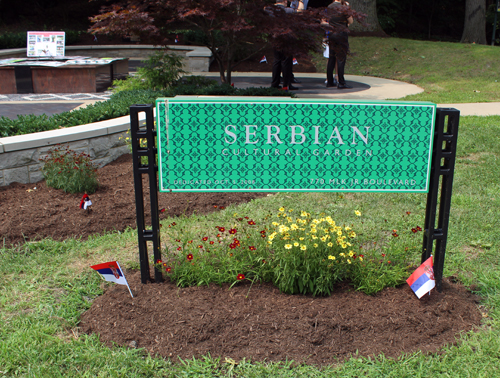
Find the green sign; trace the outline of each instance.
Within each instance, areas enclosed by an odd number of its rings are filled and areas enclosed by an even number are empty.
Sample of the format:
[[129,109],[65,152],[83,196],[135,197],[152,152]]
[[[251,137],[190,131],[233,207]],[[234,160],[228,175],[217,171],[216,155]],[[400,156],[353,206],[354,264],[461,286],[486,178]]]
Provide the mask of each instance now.
[[339,101],[311,99],[269,98],[219,98],[178,97],[158,99],[156,103],[160,178],[160,191],[202,191],[262,191],[427,192],[429,178],[436,104],[422,102]]

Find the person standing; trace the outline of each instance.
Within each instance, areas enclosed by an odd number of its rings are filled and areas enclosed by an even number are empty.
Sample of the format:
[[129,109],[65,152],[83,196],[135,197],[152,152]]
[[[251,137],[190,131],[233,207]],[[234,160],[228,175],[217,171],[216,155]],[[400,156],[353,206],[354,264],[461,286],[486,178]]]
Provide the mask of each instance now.
[[[280,88],[281,74],[283,75],[283,89],[293,90],[297,90],[299,88],[292,86],[292,80],[293,56],[285,53],[282,51],[275,48],[273,50],[274,60],[273,58],[272,77],[271,87],[276,88]],[[287,13],[293,13],[296,11],[292,8],[287,6],[289,2],[286,0],[276,0],[276,6],[281,7]]]
[[330,25],[337,28],[337,31],[331,32],[329,34],[329,57],[327,67],[327,87],[335,87],[334,80],[333,71],[336,67],[336,73],[338,77],[338,84],[336,85],[338,89],[347,89],[352,87],[346,84],[344,76],[345,65],[348,51],[349,51],[348,35],[347,28],[353,22],[353,18],[342,13],[342,8],[349,5],[343,0],[335,0],[327,7],[335,12],[329,21]]

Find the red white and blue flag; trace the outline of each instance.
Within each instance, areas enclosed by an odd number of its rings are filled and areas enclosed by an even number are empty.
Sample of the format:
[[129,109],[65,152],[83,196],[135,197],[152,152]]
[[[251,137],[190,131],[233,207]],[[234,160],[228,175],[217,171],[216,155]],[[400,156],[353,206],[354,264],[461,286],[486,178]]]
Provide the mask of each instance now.
[[409,285],[419,299],[435,287],[435,281],[433,269],[433,261],[431,255],[427,260],[418,267],[415,271],[407,280],[408,285]]
[[133,295],[126,279],[117,261],[113,261],[109,262],[103,263],[91,266],[91,268],[97,271],[106,281],[115,282],[115,283],[127,286],[128,290],[133,298]]
[[298,63],[296,59],[297,58],[293,58],[293,65],[297,65]]
[[260,63],[266,62],[264,63],[267,63],[267,59],[265,55],[261,58]]

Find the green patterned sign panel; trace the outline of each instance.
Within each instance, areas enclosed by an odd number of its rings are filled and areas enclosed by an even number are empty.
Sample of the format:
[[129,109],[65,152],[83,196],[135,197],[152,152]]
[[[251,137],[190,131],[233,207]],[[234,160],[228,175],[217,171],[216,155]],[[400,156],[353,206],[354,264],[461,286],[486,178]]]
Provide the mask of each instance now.
[[429,178],[436,104],[422,102],[340,101],[309,99],[271,98],[218,98],[177,97],[160,99],[156,101],[160,179],[160,191],[217,191],[262,191],[427,192]]

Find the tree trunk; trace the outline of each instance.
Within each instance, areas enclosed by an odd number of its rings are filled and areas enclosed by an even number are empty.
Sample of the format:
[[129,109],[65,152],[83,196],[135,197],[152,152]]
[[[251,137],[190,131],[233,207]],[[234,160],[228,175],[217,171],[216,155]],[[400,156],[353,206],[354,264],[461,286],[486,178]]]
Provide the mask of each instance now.
[[351,8],[356,11],[363,13],[367,15],[365,21],[368,25],[364,27],[356,21],[348,28],[351,30],[357,32],[379,34],[385,34],[380,25],[378,19],[376,8],[376,0],[348,0]]
[[485,16],[486,12],[486,0],[466,0],[465,16],[464,29],[461,41],[463,43],[469,43],[486,44],[486,32],[485,28],[486,20]]

